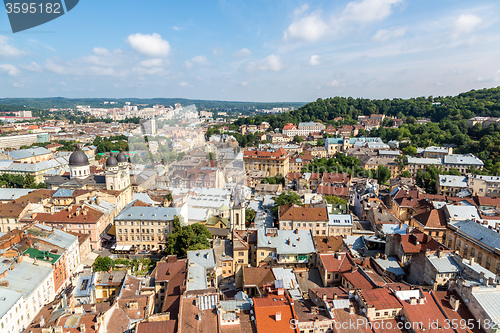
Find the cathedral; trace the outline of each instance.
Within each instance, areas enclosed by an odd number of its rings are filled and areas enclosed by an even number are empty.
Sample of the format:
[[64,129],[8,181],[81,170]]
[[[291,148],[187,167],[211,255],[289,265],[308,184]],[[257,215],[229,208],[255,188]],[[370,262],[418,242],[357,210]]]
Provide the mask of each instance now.
[[69,175],[58,175],[46,179],[47,188],[56,190],[59,189],[67,189],[74,190],[78,189],[97,190],[127,191],[132,196],[130,173],[130,164],[126,155],[120,150],[116,157],[111,154],[106,161],[104,174],[101,173],[97,174],[91,172],[91,167],[86,154],[79,147],[69,156]]

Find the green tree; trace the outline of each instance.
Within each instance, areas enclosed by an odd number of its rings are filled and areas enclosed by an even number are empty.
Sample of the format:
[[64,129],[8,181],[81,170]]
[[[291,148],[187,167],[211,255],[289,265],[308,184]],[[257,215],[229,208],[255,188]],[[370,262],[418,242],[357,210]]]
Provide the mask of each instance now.
[[404,171],[400,174],[401,177],[412,178],[412,176],[410,172],[406,170]]
[[106,272],[113,268],[114,264],[112,259],[107,256],[103,257],[98,257],[94,262],[93,267],[93,271],[104,271]]
[[37,188],[37,185],[35,179],[31,174],[27,174],[24,178],[23,187],[28,189],[32,189]]
[[293,142],[298,143],[302,143],[304,140],[301,136],[297,135],[295,135],[293,139]]
[[254,209],[250,208],[249,208],[245,210],[245,223],[246,227],[250,227],[253,222],[254,222],[256,214],[256,212]]
[[279,196],[274,199],[275,201],[276,206],[280,206],[290,204],[302,205],[301,197],[296,193],[291,191],[282,192]]
[[402,153],[405,155],[414,156],[417,154],[417,148],[413,147],[412,145],[408,145],[402,149]]
[[336,196],[332,195],[327,195],[326,197],[325,195],[325,200],[326,200],[328,204],[337,205],[346,205],[348,202],[346,200]]
[[377,167],[376,174],[376,178],[379,184],[383,184],[391,177],[391,173],[390,171],[387,167],[380,165]]
[[186,257],[188,251],[206,249],[210,248],[210,243],[209,241],[212,237],[205,225],[197,223],[192,225],[185,226],[170,234],[164,251],[168,254],[174,254],[181,258]]

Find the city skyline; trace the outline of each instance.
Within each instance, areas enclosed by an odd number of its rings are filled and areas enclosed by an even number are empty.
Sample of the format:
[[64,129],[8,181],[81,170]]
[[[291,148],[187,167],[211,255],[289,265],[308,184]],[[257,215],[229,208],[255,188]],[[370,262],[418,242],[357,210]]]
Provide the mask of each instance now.
[[44,25],[16,34],[11,33],[5,10],[0,15],[0,79],[1,97],[101,97],[106,98],[135,97],[139,98],[170,97],[217,100],[305,102],[335,96],[382,98],[454,95],[468,90],[500,86],[498,15],[499,5],[492,1],[449,1],[357,0],[328,3],[315,1],[237,2],[218,1],[181,3],[150,1],[146,4],[129,1],[119,3],[90,1],[81,2],[69,13]]

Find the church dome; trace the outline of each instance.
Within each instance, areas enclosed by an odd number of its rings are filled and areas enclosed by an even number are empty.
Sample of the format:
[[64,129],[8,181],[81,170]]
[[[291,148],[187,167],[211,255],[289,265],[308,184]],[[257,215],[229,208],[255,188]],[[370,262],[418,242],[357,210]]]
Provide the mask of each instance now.
[[87,155],[77,147],[75,151],[70,155],[69,160],[69,165],[72,166],[85,166],[89,164]]
[[116,157],[117,162],[128,162],[128,159],[125,153],[124,154],[122,150],[120,150]]
[[118,162],[116,158],[111,154],[106,161],[106,167],[118,166]]

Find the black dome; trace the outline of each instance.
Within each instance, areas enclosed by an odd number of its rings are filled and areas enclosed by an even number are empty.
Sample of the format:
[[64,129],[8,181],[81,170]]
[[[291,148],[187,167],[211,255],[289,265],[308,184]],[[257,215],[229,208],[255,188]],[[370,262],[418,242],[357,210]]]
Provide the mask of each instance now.
[[124,152],[121,149],[120,151],[117,155],[116,158],[118,162],[128,162],[128,159]]
[[106,161],[106,165],[107,167],[116,166],[118,165],[118,162],[116,158],[112,155],[110,155],[110,156]]
[[85,166],[89,164],[88,159],[86,154],[77,147],[77,149],[70,155],[69,160],[69,165],[72,166]]

